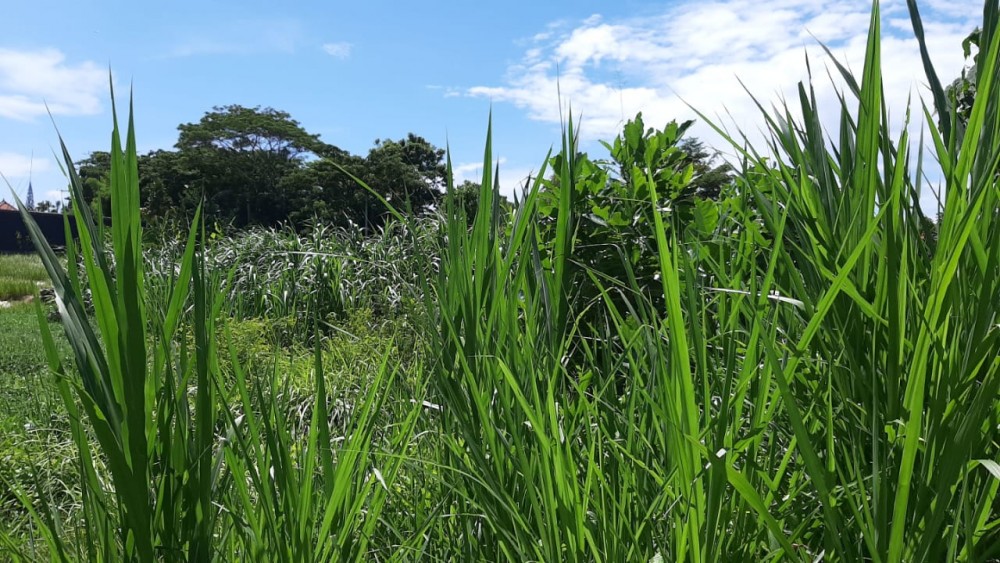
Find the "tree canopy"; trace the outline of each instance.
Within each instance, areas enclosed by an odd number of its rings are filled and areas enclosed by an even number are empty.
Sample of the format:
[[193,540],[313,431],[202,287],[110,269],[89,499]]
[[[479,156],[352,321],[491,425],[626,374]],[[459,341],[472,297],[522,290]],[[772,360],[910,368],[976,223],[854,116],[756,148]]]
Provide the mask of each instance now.
[[[200,204],[208,221],[237,228],[256,225],[271,226],[281,223],[304,226],[316,221],[334,225],[376,229],[389,217],[381,197],[402,212],[421,213],[440,205],[446,178],[445,152],[414,132],[399,139],[376,139],[366,155],[355,155],[328,143],[306,129],[286,112],[270,108],[229,105],[213,107],[198,122],[179,124],[177,142],[172,150],[155,150],[139,157],[140,187],[144,217],[149,223],[167,225],[188,220]],[[634,168],[652,157],[654,163],[664,159],[655,174],[673,174],[676,169],[691,168],[690,181],[684,184],[683,193],[664,194],[678,202],[717,198],[721,187],[731,181],[729,167],[715,164],[709,151],[696,139],[682,138],[689,124],[671,124],[665,133],[645,129],[641,115],[627,125],[623,136],[610,146],[613,160],[599,167],[600,172],[625,181]],[[110,154],[98,151],[76,164],[90,205],[110,213],[107,200]],[[618,214],[632,215],[636,210],[620,209],[620,186],[629,185],[627,181],[609,182],[607,194],[592,194],[592,215],[615,224]],[[475,211],[479,185],[469,182],[457,188],[458,201],[471,217]],[[558,187],[555,179],[547,184],[550,190]],[[659,155],[645,155],[650,149]]]
[[[319,135],[309,132],[286,112],[270,108],[231,105],[214,107],[197,122],[178,125],[179,136],[173,150],[155,150],[139,158],[142,204],[146,219],[152,222],[168,222],[189,218],[200,203],[208,220],[240,228],[253,225],[273,225],[284,222],[300,225],[316,220],[343,225],[379,226],[386,218],[383,204],[354,180],[358,178],[400,209],[420,212],[437,203],[444,181],[444,151],[412,132],[400,140],[377,140],[366,156],[353,155],[320,139]],[[109,153],[95,152],[77,164],[90,205],[107,207]]]
[[[257,224],[273,224],[288,218],[288,197],[279,189],[283,178],[303,165],[308,158],[340,158],[345,152],[321,141],[318,135],[309,133],[287,113],[269,108],[247,108],[235,105],[212,108],[198,123],[181,124],[178,128],[180,133],[176,148],[181,158],[176,164],[199,173],[183,184],[183,190],[192,190],[212,205],[208,211],[229,220],[239,227]],[[180,187],[176,185],[170,186],[175,190]]]
[[176,148],[182,152],[203,149],[242,154],[267,155],[287,160],[294,160],[308,153],[320,156],[339,156],[344,152],[321,141],[318,135],[308,133],[286,112],[268,108],[247,108],[239,105],[215,106],[204,115],[198,123],[181,124],[178,128],[180,133]]

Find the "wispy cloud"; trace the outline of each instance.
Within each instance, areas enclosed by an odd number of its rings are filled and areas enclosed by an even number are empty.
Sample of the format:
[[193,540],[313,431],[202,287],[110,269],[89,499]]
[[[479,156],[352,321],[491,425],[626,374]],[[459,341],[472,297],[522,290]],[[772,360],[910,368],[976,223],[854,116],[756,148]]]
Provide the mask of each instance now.
[[[465,181],[481,182],[483,174],[483,165],[481,160],[475,162],[461,163],[455,164],[452,169],[455,185],[459,184]],[[506,157],[499,157],[494,164],[502,166],[508,162]]]
[[[507,157],[499,157],[493,165],[499,165],[500,173],[500,192],[509,197],[522,191],[525,187],[528,180],[534,177],[536,170],[514,166],[505,166],[508,162]],[[455,184],[458,185],[467,180],[478,183],[482,181],[483,171],[482,162],[458,163],[452,169]]]
[[344,60],[350,57],[353,45],[347,42],[334,42],[332,43],[325,43],[322,47],[327,54],[338,59]]
[[[588,139],[613,137],[625,121],[641,110],[649,124],[661,124],[671,119],[694,116],[687,103],[710,116],[731,113],[740,127],[758,123],[759,112],[744,87],[766,104],[784,98],[797,100],[796,84],[807,77],[806,53],[811,60],[821,104],[836,104],[836,89],[825,76],[828,60],[816,40],[828,46],[842,62],[859,72],[862,66],[871,3],[867,0],[771,0],[766,11],[753,0],[720,0],[705,2],[691,0],[643,18],[608,21],[596,15],[574,25],[550,26],[532,39],[518,62],[510,67],[500,85],[480,85],[465,90],[466,95],[484,97],[522,107],[531,119],[557,124],[566,107],[560,108],[559,93],[583,119],[582,135]],[[908,96],[923,80],[922,68],[903,0],[886,0],[882,3],[884,20],[883,55],[886,93],[898,119]],[[957,76],[963,63],[960,41],[974,28],[979,0],[933,0],[923,11],[930,49],[942,78]],[[695,133],[712,137],[704,126]]]
[[46,106],[55,115],[82,115],[95,114],[101,111],[101,96],[107,89],[108,71],[89,61],[70,63],[62,52],[56,49],[28,50],[0,49],[0,117],[21,120],[30,120],[46,113]]
[[203,55],[248,55],[266,53],[294,53],[304,40],[303,27],[299,21],[292,19],[243,19],[227,22],[213,22],[203,27],[188,30],[176,43],[168,53],[167,57],[185,57]]
[[[472,162],[470,163],[460,163],[453,166],[452,170],[456,183],[460,183],[467,180],[478,181],[482,178],[482,162]],[[505,163],[506,159],[500,158],[499,163],[501,164]]]
[[[829,47],[837,59],[859,74],[862,68],[871,8],[870,0],[769,0],[766,11],[754,0],[685,1],[643,18],[607,21],[598,14],[578,23],[551,25],[527,42],[520,60],[508,68],[504,79],[499,85],[481,85],[466,89],[464,94],[509,103],[523,109],[532,120],[557,124],[571,103],[574,116],[582,116],[581,134],[585,141],[615,137],[624,122],[642,110],[647,125],[661,126],[670,120],[697,117],[688,104],[730,129],[739,128],[753,141],[760,139],[761,115],[750,93],[767,107],[787,99],[791,107],[797,107],[797,84],[808,77],[806,59],[811,63],[821,116],[829,131],[836,131],[837,89],[844,90],[836,71],[817,41]],[[904,0],[882,0],[882,52],[885,94],[893,123],[900,125],[911,94],[917,111],[920,95],[928,99],[920,56]],[[920,2],[929,49],[940,77],[947,81],[958,76],[964,63],[960,41],[979,23],[981,0],[925,0]],[[698,123],[692,133],[727,153],[728,145],[706,125]]]

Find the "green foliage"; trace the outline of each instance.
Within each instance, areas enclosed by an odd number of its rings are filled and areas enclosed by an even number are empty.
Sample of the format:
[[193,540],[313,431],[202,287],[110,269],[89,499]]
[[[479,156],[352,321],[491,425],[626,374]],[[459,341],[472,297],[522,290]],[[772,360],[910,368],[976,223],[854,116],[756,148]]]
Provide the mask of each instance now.
[[34,254],[0,254],[0,277],[35,282],[48,282],[49,278],[40,260]]
[[951,104],[949,110],[955,113],[957,124],[964,129],[970,118],[977,91],[976,83],[978,74],[978,67],[980,46],[982,31],[977,28],[963,41],[962,46],[965,59],[969,64],[962,71],[960,76],[956,78],[945,91]]
[[182,226],[189,224],[192,213],[200,205],[204,205],[207,213],[213,213],[217,223],[232,220],[232,211],[224,212],[218,208],[218,204],[191,187],[197,185],[199,173],[182,153],[174,151],[156,150],[139,157],[138,162],[141,200],[143,217],[152,229],[165,233],[171,233],[175,238],[186,230]]
[[[600,300],[603,287],[612,287],[615,295],[621,295],[620,288],[634,286],[646,298],[662,305],[655,233],[655,216],[661,216],[669,229],[677,231],[681,238],[690,230],[698,240],[712,237],[719,222],[720,204],[717,200],[731,181],[726,166],[712,167],[708,153],[695,141],[682,143],[682,137],[691,124],[670,122],[663,130],[647,129],[640,114],[624,125],[622,134],[612,143],[603,143],[610,153],[610,160],[591,161],[585,154],[577,154],[569,171],[572,181],[566,184],[560,174],[544,181],[538,209],[541,229],[543,267],[552,267],[554,234],[559,227],[560,200],[569,188],[569,215],[572,228],[572,257],[566,274],[579,289],[576,314]],[[549,164],[554,171],[568,165],[563,155],[556,155]],[[651,193],[658,194],[654,205],[650,205]],[[591,275],[601,276],[597,284],[590,280]],[[596,322],[595,314],[587,318]]]
[[[314,317],[321,319],[321,330],[326,333],[357,311],[369,311],[379,320],[411,315],[424,296],[419,281],[434,272],[439,254],[438,225],[433,219],[408,223],[392,222],[369,234],[319,223],[303,233],[290,229],[251,229],[231,235],[214,238],[206,250],[205,259],[211,270],[227,274],[225,311],[237,319],[267,319],[281,346],[311,341]],[[146,260],[152,275],[159,279],[169,279],[183,250],[181,242],[160,239],[155,248],[146,252]]]
[[48,276],[41,263],[35,256],[28,254],[0,254],[0,301],[10,301],[23,299],[32,296],[42,285],[46,285],[48,281]]
[[[435,147],[423,138],[410,133],[406,138],[398,141],[377,139],[374,146],[365,159],[361,174],[356,176],[383,198],[401,209],[411,212],[421,212],[437,202],[440,191],[444,184],[445,167],[442,161],[445,151]],[[369,211],[365,216],[364,226],[381,225],[389,214],[380,209],[375,217]]]
[[361,224],[380,214],[372,197],[363,190],[359,190],[351,175],[363,174],[364,159],[355,155],[336,160],[322,159],[309,162],[290,173],[282,179],[280,189],[290,200],[289,222],[296,225],[323,224],[332,226],[345,227]]
[[204,115],[198,123],[183,124],[178,127],[180,134],[176,147],[182,151],[194,151],[205,150],[250,156],[251,162],[254,158],[266,160],[271,157],[287,160],[302,158],[307,152],[322,156],[331,156],[337,154],[339,150],[320,141],[318,135],[307,133],[288,113],[270,108],[248,108],[238,105],[216,106]]
[[[681,143],[684,124],[650,132],[636,119],[610,148],[613,160],[597,163],[577,151],[574,121],[567,122],[560,152],[544,164],[517,207],[500,204],[489,133],[473,220],[447,173],[443,223],[409,219],[373,186],[361,185],[395,218],[381,234],[354,242],[345,231],[310,240],[288,232],[258,232],[260,247],[223,264],[214,253],[256,245],[249,237],[208,246],[209,237],[197,221],[185,244],[162,260],[141,256],[134,140],[112,154],[113,269],[85,206],[80,208],[82,246],[98,331],[89,328],[73,252],[64,272],[36,232],[39,249],[56,290],[78,375],[65,369],[42,314],[39,325],[76,454],[79,512],[59,511],[68,496],[9,472],[16,519],[0,519],[0,549],[17,557],[63,560],[130,560],[797,561],[994,561],[1000,554],[1000,359],[996,298],[1000,295],[999,74],[996,3],[985,5],[977,95],[964,130],[930,127],[930,142],[944,171],[942,213],[934,230],[919,207],[923,162],[911,163],[908,123],[890,123],[883,105],[879,5],[874,3],[864,67],[858,78],[834,60],[846,83],[837,135],[823,130],[812,82],[799,85],[799,105],[762,113],[771,142],[753,148],[732,137],[741,165],[716,199],[699,198],[695,165]],[[387,313],[366,305],[376,290],[362,286],[369,276],[425,307],[420,315],[406,302]],[[918,13],[910,3],[915,34],[924,53],[937,114],[947,112],[945,91],[933,74]],[[275,342],[273,326],[298,323],[285,342]],[[262,274],[237,287],[241,270],[260,267]],[[237,293],[214,283],[230,271]],[[49,444],[18,450],[14,464]],[[310,274],[309,287],[296,287],[290,276]],[[269,259],[293,275],[262,270]]]
[[[993,134],[1000,126],[997,98],[978,97],[963,140],[947,142],[932,128],[937,154],[945,169],[947,199],[935,243],[920,208],[918,185],[910,174],[907,133],[891,138],[881,91],[878,12],[876,4],[862,79],[843,71],[858,109],[843,100],[840,134],[829,147],[810,84],[800,86],[801,115],[797,120],[786,106],[766,118],[774,143],[742,151],[746,164],[716,227],[728,243],[721,247],[663,212],[660,191],[679,187],[660,180],[653,166],[632,173],[628,184],[647,195],[663,304],[652,304],[631,281],[619,307],[610,282],[599,293],[613,321],[602,335],[573,344],[574,320],[563,316],[562,302],[576,294],[567,272],[576,257],[565,250],[583,220],[572,209],[585,187],[600,186],[605,174],[576,152],[571,123],[547,193],[530,191],[505,236],[495,216],[480,212],[470,234],[451,223],[438,289],[439,365],[432,382],[444,412],[448,467],[456,467],[450,515],[473,514],[482,531],[442,551],[468,559],[543,560],[694,560],[988,561],[996,557],[997,433],[1000,341],[994,315],[997,269],[998,146]],[[549,260],[538,260],[533,233],[535,212],[550,218],[549,233],[539,236]],[[582,348],[586,362],[566,363],[574,345]],[[986,67],[994,69],[1000,41],[992,41]],[[997,12],[987,6],[985,28],[996,28]],[[587,269],[597,286],[603,278],[599,264]],[[609,392],[620,378],[629,382],[625,393]],[[638,154],[662,154],[656,145]],[[983,84],[1000,85],[995,73]]]
[[96,151],[91,153],[89,157],[76,163],[77,169],[81,182],[82,192],[86,201],[91,203],[96,214],[99,209],[106,216],[110,216],[110,180],[111,154],[105,151]]
[[298,167],[307,155],[336,156],[343,152],[320,141],[318,136],[307,133],[289,114],[269,108],[247,108],[235,106],[215,107],[197,123],[182,124],[178,128],[180,133],[176,147],[186,167],[198,173],[185,188],[210,203],[213,216],[232,221],[237,227],[256,224],[273,224],[287,217],[288,209],[278,187],[283,177]]
[[[843,101],[840,136],[828,148],[811,85],[800,85],[801,118],[794,120],[787,106],[767,118],[774,140],[768,150],[751,149],[744,154],[766,190],[754,194],[755,205],[782,246],[774,249],[760,294],[793,297],[801,302],[801,316],[761,322],[763,330],[779,331],[768,337],[764,369],[771,370],[796,443],[794,450],[823,524],[811,541],[815,548],[843,560],[923,561],[938,560],[990,560],[996,549],[994,507],[997,478],[985,470],[997,456],[996,391],[1000,378],[993,307],[981,307],[994,296],[998,260],[993,257],[998,190],[996,179],[997,140],[983,134],[1000,126],[997,100],[979,96],[961,140],[930,128],[935,151],[944,171],[945,199],[936,242],[927,237],[916,180],[923,175],[921,162],[911,178],[907,131],[894,139],[882,103],[878,5],[873,13],[864,71],[860,83],[842,66],[838,66],[858,104],[856,112]],[[733,486],[760,478],[751,469],[728,475]],[[983,29],[996,28],[997,9],[987,2]],[[988,68],[994,68],[999,42],[993,40],[984,54]],[[940,84],[933,91],[939,115],[948,111]],[[980,86],[996,87],[997,75],[992,71],[983,74]],[[918,42],[925,48],[922,27],[915,25]]]
[[[176,269],[158,276],[146,276],[139,208],[138,160],[131,117],[124,151],[116,122],[112,137],[111,168],[112,252],[105,254],[102,225],[95,225],[87,205],[74,205],[80,228],[80,246],[71,246],[64,270],[24,207],[20,209],[53,285],[78,376],[66,370],[39,304],[36,308],[49,367],[70,420],[70,432],[78,457],[77,481],[82,491],[81,521],[73,523],[80,535],[66,536],[59,508],[37,488],[33,495],[16,483],[10,483],[53,560],[113,560],[120,561],[261,559],[296,561],[342,559],[358,560],[368,552],[367,543],[386,493],[365,477],[375,446],[372,435],[387,394],[381,392],[397,373],[385,355],[354,416],[348,417],[342,447],[334,449],[330,431],[320,339],[314,344],[312,417],[294,451],[284,409],[279,408],[280,385],[275,378],[248,381],[237,358],[230,356],[236,387],[223,386],[215,327],[224,302],[217,272],[209,273],[204,260],[204,225],[195,220]],[[94,328],[86,312],[76,254],[81,253],[94,303]],[[13,541],[11,530],[0,530],[0,546],[19,557],[28,555]],[[381,463],[380,482],[390,484],[401,461],[391,459]],[[403,441],[413,427],[412,417],[384,439]],[[71,173],[72,201],[83,202],[81,180]]]
[[[32,304],[17,304],[8,308],[0,308],[0,519],[6,523],[0,529],[8,528],[15,537],[26,545],[31,544],[30,517],[14,492],[15,488],[45,490],[67,515],[75,514],[80,492],[74,485],[76,451],[68,434],[69,424],[49,374],[37,316]],[[58,339],[57,344],[60,357],[66,360],[72,356],[64,339]],[[35,257],[21,257],[22,261],[36,268],[42,267]],[[8,256],[0,256],[0,262],[9,265]],[[0,539],[0,555],[4,551]]]
[[[362,179],[382,197],[397,203],[416,214],[428,210],[437,202],[443,182],[443,151],[413,133],[400,140],[377,140],[367,157],[355,156],[324,142],[306,130],[287,113],[269,108],[250,108],[234,105],[213,108],[197,123],[181,124],[175,151],[156,150],[138,158],[143,219],[157,231],[176,232],[190,221],[195,209],[201,206],[208,223],[227,227],[273,226],[289,222],[301,228],[319,222],[345,227],[359,224],[370,231],[382,226],[387,216],[377,199],[358,187],[354,178]],[[110,215],[109,193],[110,153],[98,151],[77,164],[85,200]]]
[[[703,525],[721,495],[706,493],[705,448],[700,443],[699,403],[706,397],[695,394],[680,304],[679,267],[665,238],[653,170],[644,170],[645,206],[654,210],[653,259],[660,263],[661,289],[672,313],[667,323],[630,278],[626,302],[640,323],[628,323],[596,268],[585,268],[600,293],[595,307],[606,307],[610,322],[592,328],[588,338],[576,340],[577,325],[564,309],[579,288],[571,274],[576,256],[569,252],[575,232],[574,196],[584,187],[601,186],[606,174],[576,152],[573,124],[569,122],[560,155],[552,160],[554,181],[537,180],[508,222],[500,219],[496,187],[488,173],[483,178],[479,212],[469,232],[451,194],[448,241],[436,287],[435,315],[439,320],[431,385],[442,412],[443,464],[449,486],[438,510],[448,517],[425,547],[428,556],[473,560],[648,561],[658,556],[671,560],[718,560],[723,547],[705,539]],[[752,542],[759,526],[731,538],[751,560],[763,554]],[[541,225],[538,218],[555,215],[555,227]],[[551,249],[542,263],[538,244]],[[618,382],[629,381],[629,390],[619,394]],[[492,153],[487,143],[485,167],[488,171]],[[582,361],[570,363],[565,359],[575,353]]]
[[727,163],[716,164],[717,155],[713,154],[702,142],[695,138],[688,137],[681,139],[679,146],[684,155],[684,164],[692,166],[692,177],[687,192],[693,191],[695,196],[702,199],[715,200],[726,196],[726,192],[733,182],[733,168]]
[[[443,152],[422,138],[411,133],[399,141],[377,140],[366,157],[345,156],[314,161],[284,177],[281,190],[293,199],[289,220],[298,225],[320,222],[343,227],[359,227],[371,232],[383,226],[390,217],[378,198],[390,201],[409,213],[417,215],[427,211],[438,201],[444,175]],[[364,182],[372,191],[361,189],[356,180]]]
[[37,288],[37,285],[32,281],[0,277],[0,301],[6,301],[22,299],[31,296]]

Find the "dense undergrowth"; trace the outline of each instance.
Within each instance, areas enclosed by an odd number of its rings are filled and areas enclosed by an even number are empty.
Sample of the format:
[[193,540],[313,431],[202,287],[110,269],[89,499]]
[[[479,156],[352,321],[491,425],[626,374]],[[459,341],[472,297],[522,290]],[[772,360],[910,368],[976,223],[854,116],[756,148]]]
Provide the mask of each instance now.
[[[932,236],[919,204],[924,162],[910,151],[909,124],[890,123],[882,94],[878,3],[873,8],[867,56],[859,78],[840,67],[846,86],[839,131],[823,131],[811,84],[801,84],[798,112],[787,106],[764,115],[771,141],[755,148],[732,139],[742,158],[732,185],[712,201],[693,193],[675,125],[658,132],[630,122],[605,163],[578,152],[573,122],[567,123],[561,148],[514,206],[501,205],[494,177],[486,172],[474,218],[448,192],[440,221],[414,222],[402,216],[380,236],[362,239],[317,227],[310,235],[260,231],[213,243],[197,219],[181,245],[143,254],[134,137],[130,123],[123,151],[116,124],[112,147],[112,252],[108,256],[87,207],[76,207],[82,238],[64,268],[43,242],[37,244],[56,291],[71,363],[38,309],[51,377],[43,384],[61,396],[55,412],[67,464],[47,473],[21,452],[27,471],[0,475],[11,488],[0,524],[0,552],[14,559],[169,561],[489,560],[530,561],[987,561],[999,559],[1000,332],[996,317],[1000,275],[1000,107],[996,1],[985,2],[975,105],[960,128],[929,63],[928,143],[942,170],[940,215]],[[917,39],[924,40],[915,4],[910,4]],[[93,316],[86,311],[83,278],[93,298]],[[488,139],[483,169],[494,161]]]

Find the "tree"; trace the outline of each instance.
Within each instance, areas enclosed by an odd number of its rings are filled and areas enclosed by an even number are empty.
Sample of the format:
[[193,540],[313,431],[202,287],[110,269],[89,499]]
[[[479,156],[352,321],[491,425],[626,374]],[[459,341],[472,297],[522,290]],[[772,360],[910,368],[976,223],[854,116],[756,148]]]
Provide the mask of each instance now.
[[86,201],[96,213],[99,209],[106,216],[110,216],[111,211],[110,204],[110,179],[111,157],[110,153],[105,151],[94,151],[87,158],[77,162],[77,173],[81,181],[83,194]]
[[[187,224],[192,220],[194,211],[202,202],[201,193],[197,190],[189,187],[197,184],[200,175],[198,170],[194,169],[183,154],[174,151],[156,150],[140,156],[138,160],[141,204],[144,218],[153,222],[169,224],[176,222]],[[223,214],[214,201],[204,201],[204,211],[207,217],[218,217]]]
[[[180,220],[185,223],[190,221],[194,210],[201,201],[200,193],[187,187],[195,183],[199,175],[197,170],[191,169],[181,154],[173,151],[155,150],[138,157],[141,206],[144,218],[156,222]],[[78,174],[82,184],[84,197],[96,213],[99,205],[104,216],[110,216],[110,152],[96,151],[77,163]],[[206,201],[206,210],[210,215],[216,210]]]
[[[463,210],[467,219],[469,226],[471,227],[478,211],[481,193],[481,184],[470,180],[465,180],[454,188],[453,194],[456,207]],[[512,211],[513,207],[510,201],[504,195],[499,195],[498,205],[500,209],[506,212]]]
[[[420,136],[410,133],[405,138],[398,141],[377,139],[361,166],[360,179],[399,210],[418,213],[435,205],[440,198],[445,176],[444,150],[436,147]],[[365,191],[364,200],[364,212],[359,222],[367,227],[377,226],[385,220],[386,212],[382,204]]]
[[[139,157],[140,191],[144,217],[148,222],[169,225],[176,221],[187,222],[198,205],[202,205],[206,219],[238,228],[250,225],[272,225],[287,221],[300,226],[315,220],[346,226],[352,224],[373,228],[383,224],[388,212],[378,198],[357,184],[354,178],[360,179],[400,211],[422,212],[438,203],[445,177],[444,152],[413,132],[399,140],[378,140],[365,157],[352,155],[319,139],[282,111],[231,105],[212,108],[196,123],[181,124],[175,150],[158,150]],[[78,165],[88,201],[110,213],[107,201],[110,154],[96,151]]]
[[346,156],[335,160],[328,158],[309,162],[290,173],[282,179],[279,189],[289,200],[289,221],[297,225],[303,225],[313,221],[318,221],[339,226],[363,224],[366,203],[369,195],[348,173],[355,176],[364,176],[364,159],[357,156]]
[[[289,212],[288,198],[278,190],[283,178],[300,167],[310,157],[339,158],[347,153],[320,140],[318,136],[307,132],[288,113],[270,108],[247,108],[237,105],[214,107],[197,123],[182,124],[178,127],[180,134],[176,147],[184,168],[199,172],[183,188],[204,196],[212,211],[240,226],[255,224],[274,224],[286,218]],[[171,189],[177,190],[182,187],[174,184]]]
[[308,162],[283,178],[279,191],[285,195],[290,209],[288,219],[299,225],[315,220],[343,226],[356,225],[369,229],[382,225],[390,213],[376,196],[358,184],[354,178],[359,179],[399,211],[419,213],[427,210],[439,201],[445,175],[444,152],[421,137],[411,133],[400,141],[376,140],[374,146],[366,157],[342,154]]
[[[961,75],[952,82],[946,89],[948,99],[954,110],[957,121],[957,134],[962,135],[969,120],[977,91],[978,63],[981,35],[981,31],[978,27],[963,40],[962,45],[964,56],[967,62],[971,59],[971,63],[961,71]],[[975,46],[976,53],[971,52]]]
[[716,155],[710,153],[701,141],[693,137],[682,139],[678,146],[685,156],[682,160],[683,165],[691,165],[693,174],[689,186],[696,196],[706,199],[717,200],[722,193],[724,188],[733,182],[733,169],[728,163],[716,164]]
[[51,202],[46,200],[42,200],[36,205],[34,210],[39,212],[46,213],[58,212],[57,206]]
[[479,207],[479,203],[481,188],[481,184],[469,180],[465,180],[460,184],[454,187],[454,196],[457,207],[463,209],[470,224],[471,224],[475,217]]

